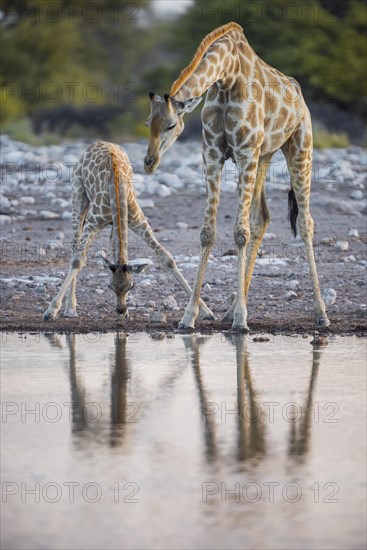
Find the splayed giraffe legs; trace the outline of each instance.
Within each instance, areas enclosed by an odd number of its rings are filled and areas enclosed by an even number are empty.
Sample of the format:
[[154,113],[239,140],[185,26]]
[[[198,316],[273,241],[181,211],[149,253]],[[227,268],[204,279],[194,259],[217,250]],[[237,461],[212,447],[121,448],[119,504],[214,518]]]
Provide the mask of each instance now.
[[205,153],[203,153],[204,162],[207,184],[207,193],[204,222],[200,235],[201,243],[201,250],[199,264],[192,292],[184,314],[179,324],[179,328],[194,328],[196,319],[199,312],[199,302],[201,289],[206,267],[211,250],[214,243],[216,230],[216,218],[220,192],[220,188],[223,165],[224,161],[220,159],[215,163],[211,160],[205,158]]
[[[265,233],[270,221],[270,214],[265,195],[264,182],[272,154],[260,158],[257,171],[254,193],[251,204],[250,213],[250,240],[247,248],[245,270],[245,300],[247,303],[247,296],[253,272],[258,251]],[[223,321],[233,321],[233,315],[235,307],[235,301],[224,316]]]
[[[138,204],[136,203],[134,210],[138,215],[135,214],[135,219],[129,219],[129,225],[133,231],[143,239],[154,251],[157,255],[162,265],[172,273],[189,297],[193,291],[179,269],[173,257],[159,242],[156,238],[150,226]],[[210,320],[214,320],[214,314],[206,305],[203,300],[200,300],[200,312],[203,319]]]
[[330,322],[326,314],[326,310],[324,302],[321,295],[314,253],[313,245],[314,223],[309,210],[309,205],[311,182],[312,158],[312,131],[310,126],[305,122],[299,126],[297,130],[286,143],[282,149],[286,158],[291,180],[299,210],[298,225],[301,236],[305,246],[307,259],[313,288],[314,306],[314,313],[315,323],[319,326],[328,326]]

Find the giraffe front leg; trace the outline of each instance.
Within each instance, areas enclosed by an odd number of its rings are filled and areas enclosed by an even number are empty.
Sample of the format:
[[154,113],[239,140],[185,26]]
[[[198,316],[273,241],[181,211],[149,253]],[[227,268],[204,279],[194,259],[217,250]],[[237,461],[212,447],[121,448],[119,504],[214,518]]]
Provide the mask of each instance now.
[[217,161],[213,163],[213,160],[208,161],[204,150],[203,157],[207,182],[207,192],[204,223],[200,235],[201,246],[200,259],[192,292],[184,314],[179,324],[179,328],[194,328],[196,319],[199,313],[200,294],[206,267],[213,244],[214,244],[216,231],[216,217],[219,200],[221,177],[224,160],[219,156]]
[[62,286],[57,295],[53,298],[43,316],[43,320],[46,322],[51,320],[55,320],[60,309],[61,308],[63,299],[66,293],[73,281],[76,275],[80,268],[76,266],[76,261],[72,260],[70,263],[69,271],[65,280]]
[[[200,234],[201,244],[201,250],[199,264],[195,280],[188,304],[185,309],[185,312],[179,324],[179,328],[195,328],[195,322],[199,314],[200,294],[201,289],[207,263],[209,258],[210,252],[214,242],[215,236],[215,229],[204,226]],[[210,319],[214,319],[214,315],[210,311],[209,316]]]
[[249,276],[250,274],[246,267],[246,255],[250,234],[249,214],[253,197],[255,181],[258,165],[257,161],[258,157],[253,153],[250,158],[237,160],[237,164],[239,168],[239,205],[237,219],[234,230],[234,238],[238,251],[237,290],[237,296],[233,310],[233,319],[232,328],[235,330],[248,331],[247,318],[246,296],[245,271]]
[[76,273],[72,281],[67,295],[64,313],[63,312],[63,317],[70,318],[78,317],[76,309],[77,305],[76,300],[76,285],[77,275]]
[[[51,302],[43,316],[44,321],[54,320],[61,307],[64,296],[70,287],[76,284],[76,278],[78,273],[84,266],[86,262],[88,248],[93,239],[95,238],[101,229],[100,227],[94,227],[87,222],[84,227],[81,241],[76,250],[72,250],[72,254],[70,264],[69,271],[65,280],[60,290],[56,296]],[[75,287],[70,289],[68,301],[70,297],[70,304],[75,307],[76,304],[73,300],[75,296]],[[70,317],[75,315],[65,315]]]
[[233,318],[232,329],[244,331],[248,331],[247,318],[247,309],[245,299],[245,267],[246,243],[248,242],[249,232],[245,232],[243,227],[236,229],[235,240],[238,250],[238,259],[237,282],[237,297],[233,309]]

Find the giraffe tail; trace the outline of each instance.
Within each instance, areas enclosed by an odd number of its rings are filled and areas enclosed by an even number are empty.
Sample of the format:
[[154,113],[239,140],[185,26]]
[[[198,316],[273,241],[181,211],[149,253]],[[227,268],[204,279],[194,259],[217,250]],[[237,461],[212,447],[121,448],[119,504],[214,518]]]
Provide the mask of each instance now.
[[295,194],[293,189],[292,186],[288,194],[288,213],[289,219],[291,226],[292,231],[295,238],[297,235],[297,228],[296,224],[299,208],[298,210],[298,206]]

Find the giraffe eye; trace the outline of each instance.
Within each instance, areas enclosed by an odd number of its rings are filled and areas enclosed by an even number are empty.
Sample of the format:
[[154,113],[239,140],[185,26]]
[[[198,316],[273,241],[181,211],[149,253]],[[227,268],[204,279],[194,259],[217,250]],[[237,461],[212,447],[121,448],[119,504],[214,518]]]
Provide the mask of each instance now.
[[170,131],[178,124],[176,123],[172,125],[167,128],[167,131]]

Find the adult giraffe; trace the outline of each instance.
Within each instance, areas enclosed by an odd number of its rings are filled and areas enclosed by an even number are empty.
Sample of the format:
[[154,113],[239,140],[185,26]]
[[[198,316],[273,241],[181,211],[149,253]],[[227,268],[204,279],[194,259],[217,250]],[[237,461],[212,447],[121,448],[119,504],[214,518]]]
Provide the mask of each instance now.
[[320,326],[328,326],[329,322],[321,295],[313,249],[313,221],[309,211],[312,159],[312,132],[310,114],[303,98],[299,84],[292,78],[286,76],[260,59],[248,43],[240,26],[232,22],[216,29],[204,38],[190,63],[182,72],[163,99],[151,92],[151,112],[148,121],[151,137],[144,163],[146,172],[151,173],[156,169],[164,152],[173,144],[184,128],[183,115],[193,110],[208,89],[202,114],[203,132],[203,162],[207,185],[206,209],[201,235],[201,255],[192,293],[179,327],[193,327],[199,311],[200,292],[207,262],[215,238],[217,209],[219,200],[222,169],[226,159],[230,157],[237,165],[239,176],[239,205],[234,231],[234,237],[238,252],[238,285],[236,301],[225,315],[224,320],[233,320],[233,329],[248,330],[247,321],[246,299],[258,250],[270,219],[264,188],[265,175],[273,153],[281,148],[286,158],[291,180],[289,196],[291,226],[295,235],[297,215],[300,233],[304,242],[313,286],[315,322]]

